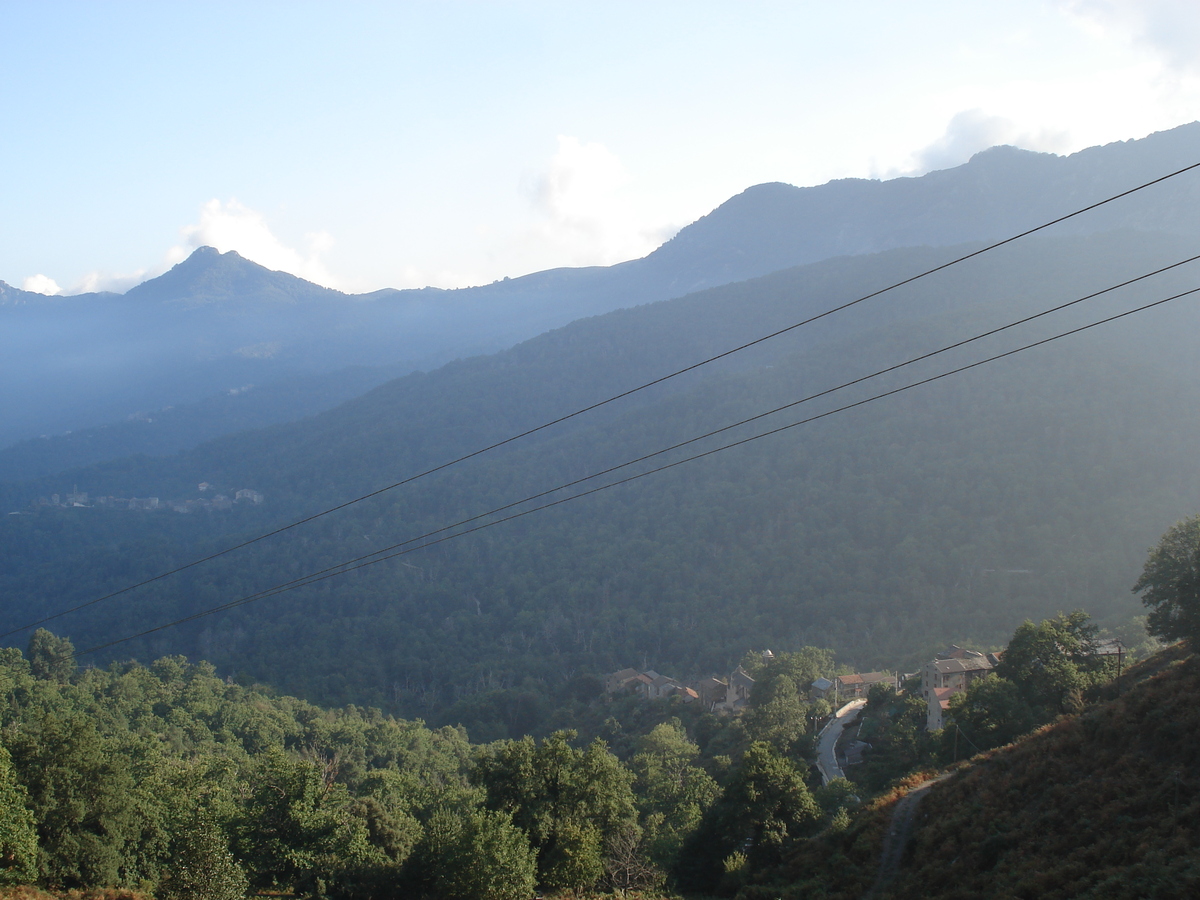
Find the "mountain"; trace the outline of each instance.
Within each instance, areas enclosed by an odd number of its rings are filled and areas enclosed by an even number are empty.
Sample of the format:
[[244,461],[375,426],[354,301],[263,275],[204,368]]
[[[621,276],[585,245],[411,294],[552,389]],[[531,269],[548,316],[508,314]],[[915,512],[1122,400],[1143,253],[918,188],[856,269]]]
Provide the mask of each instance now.
[[[350,296],[263,268],[236,255],[202,248],[174,269],[121,295],[101,294],[49,298],[0,285],[0,379],[13,387],[0,402],[0,446],[33,437],[112,423],[202,401],[251,384],[289,393],[291,379],[328,375],[353,367],[433,368],[450,360],[504,348],[579,318],[681,295],[824,259],[908,246],[939,246],[1003,237],[1200,159],[1200,123],[1137,140],[1096,147],[1065,157],[1001,147],[979,153],[961,167],[888,181],[847,179],[805,189],[774,183],[753,187],[726,202],[646,257],[605,268],[556,269],[462,290],[386,290]],[[1120,227],[1195,237],[1200,231],[1200,177],[1192,173],[1059,227],[1059,233],[1098,233]],[[30,449],[0,460],[0,481],[55,470],[50,467],[99,461],[105,441],[89,439],[55,453],[30,469]],[[246,426],[244,416],[181,430],[201,439]],[[257,420],[259,425],[307,414],[314,406],[301,404]],[[148,453],[179,445],[153,435],[140,450]]]
[[[682,677],[729,670],[749,647],[827,646],[861,667],[906,667],[944,641],[996,644],[1024,619],[1082,606],[1110,625],[1139,612],[1130,591],[1146,545],[1200,503],[1193,449],[1200,430],[1184,411],[1200,402],[1194,335],[1200,320],[1193,297],[1120,322],[452,542],[427,544],[408,556],[118,646],[115,657],[188,653],[322,702],[371,704],[444,722],[490,716],[503,721],[505,705],[536,705],[577,676],[637,665]],[[171,458],[131,457],[3,489],[0,528],[0,630],[7,630],[396,481],[955,257],[977,245],[839,258],[572,323],[503,351],[404,376],[310,419],[220,438]],[[1123,230],[1105,235],[1043,236],[1009,246],[469,462],[56,623],[80,647],[107,642],[410,539],[1077,297],[1194,253],[1190,240]],[[1196,285],[1187,268],[726,434],[731,440],[836,407]],[[91,495],[201,501],[200,482],[224,493],[259,490],[265,502],[191,512],[29,506],[36,498],[77,488]]]
[[[1188,165],[1200,162],[1200,122],[1138,140],[1093,147],[1065,157],[1002,145],[978,153],[965,165],[916,177],[885,180],[844,179],[805,189],[777,183],[753,186],[687,228],[644,260],[644,264],[687,272],[696,279],[689,288],[706,287],[830,257],[859,255],[898,247],[950,245],[971,240],[994,242]],[[1200,174],[1192,172],[1056,227],[1055,234],[1090,234],[1122,227],[1192,236],[1200,232],[1200,215],[1194,201],[1200,194]]]

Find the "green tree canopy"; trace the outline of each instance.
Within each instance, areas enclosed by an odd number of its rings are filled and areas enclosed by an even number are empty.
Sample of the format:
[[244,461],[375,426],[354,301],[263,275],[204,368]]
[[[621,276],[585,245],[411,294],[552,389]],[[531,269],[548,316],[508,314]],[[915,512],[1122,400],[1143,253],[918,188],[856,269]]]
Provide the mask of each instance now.
[[75,671],[74,646],[68,639],[57,636],[46,629],[40,628],[35,631],[30,640],[28,648],[28,655],[32,673],[37,678],[61,682],[67,681]]
[[161,900],[243,900],[248,893],[249,883],[244,871],[232,856],[226,834],[207,816],[202,814],[193,817],[181,826],[172,845],[171,864],[155,896]]
[[1146,629],[1154,636],[1166,642],[1200,637],[1200,514],[1175,525],[1166,532],[1149,554],[1140,577],[1131,590],[1141,594],[1143,603],[1150,608]]
[[676,720],[658,725],[638,742],[638,748],[629,765],[633,772],[646,841],[651,859],[666,870],[673,863],[685,838],[698,826],[703,814],[721,792],[714,779],[693,763],[699,755],[699,747],[689,740],[682,726]]
[[954,694],[950,700],[950,716],[979,750],[985,750],[1008,743],[1034,728],[1034,714],[1013,682],[995,675],[989,675],[971,683],[965,692]]
[[813,831],[821,819],[821,810],[805,783],[803,774],[797,766],[767,743],[755,742],[750,745],[733,777],[718,800],[706,813],[699,829],[689,838],[676,870],[677,881],[685,891],[712,892],[717,886],[724,870],[735,867],[731,860],[741,855],[755,868],[777,864],[790,845]]
[[509,814],[483,809],[458,810],[440,809],[434,813],[415,852],[416,873],[419,883],[418,892],[443,900],[526,900],[533,895],[537,877],[536,855],[523,831],[515,826]]
[[592,886],[603,874],[606,857],[605,840],[637,827],[637,815],[631,785],[632,777],[600,740],[581,750],[570,745],[575,732],[558,732],[538,744],[531,738],[502,742],[487,749],[480,757],[474,777],[486,791],[488,807],[511,815],[515,824],[526,831],[537,854],[539,879],[545,887],[578,890]]
[[27,807],[27,793],[21,784],[17,781],[7,749],[0,743],[0,885],[26,883],[33,881],[37,873],[37,837],[32,813]]
[[1021,696],[1039,721],[1046,721],[1058,715],[1078,711],[1082,702],[1082,691],[1107,678],[1116,663],[1096,654],[1097,629],[1084,611],[1078,610],[1068,614],[1061,614],[1037,624],[1027,621],[1017,628],[995,673],[1016,685]]

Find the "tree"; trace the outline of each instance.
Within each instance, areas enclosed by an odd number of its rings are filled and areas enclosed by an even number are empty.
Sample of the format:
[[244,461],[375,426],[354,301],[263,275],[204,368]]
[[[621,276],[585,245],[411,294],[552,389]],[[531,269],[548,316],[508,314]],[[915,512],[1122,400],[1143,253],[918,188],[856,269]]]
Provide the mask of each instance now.
[[[752,704],[742,717],[742,724],[749,740],[769,743],[787,754],[807,731],[807,707],[800,697],[795,682],[788,677],[775,683],[771,698],[759,704]],[[756,685],[752,697],[759,693]]]
[[13,763],[29,793],[29,804],[38,826],[40,878],[52,886],[82,888],[128,884],[153,873],[138,868],[139,847],[158,824],[148,810],[145,797],[135,781],[129,748],[103,737],[88,718],[78,714],[66,719],[47,714],[40,722],[30,722],[10,740]]
[[950,714],[956,724],[960,725],[970,741],[981,751],[1008,743],[1031,730],[1034,725],[1033,713],[1014,683],[993,674],[972,682],[965,692],[954,694],[950,700]]
[[44,628],[38,628],[29,641],[28,652],[32,674],[39,679],[61,682],[67,682],[75,671],[74,646],[68,639],[59,637]]
[[649,734],[639,739],[637,751],[629,764],[635,776],[635,786],[649,857],[666,870],[671,867],[685,838],[698,826],[705,811],[721,793],[717,782],[703,770],[693,764],[699,754],[699,747],[689,740],[678,720],[656,726]]
[[752,652],[747,654],[741,663],[756,681],[750,702],[751,707],[772,701],[780,683],[789,682],[800,696],[806,696],[812,682],[826,673],[833,671],[833,652],[825,649],[806,646],[795,652],[782,652],[766,659],[760,654]]
[[750,745],[732,779],[719,798],[707,812],[699,828],[687,840],[676,870],[677,883],[686,892],[710,893],[718,886],[723,874],[748,867],[754,870],[777,864],[791,845],[814,831],[821,818],[821,809],[806,786],[802,772],[793,762],[766,743],[756,742]]
[[27,795],[22,785],[17,781],[8,751],[0,744],[0,884],[16,884],[33,882],[37,876],[37,839],[33,815],[27,807]]
[[523,831],[514,825],[510,816],[496,811],[475,809],[464,811],[443,809],[435,812],[414,855],[414,868],[418,870],[419,892],[443,900],[526,900],[534,894],[537,873],[536,856]]
[[246,874],[232,856],[227,838],[220,828],[206,815],[200,814],[193,817],[181,827],[173,843],[171,864],[155,896],[163,900],[243,900],[247,895],[249,884]]
[[575,732],[557,732],[538,745],[530,738],[496,744],[480,757],[473,778],[486,790],[488,807],[511,815],[516,826],[525,830],[537,855],[539,879],[543,886],[577,891],[593,885],[602,876],[608,856],[604,846],[606,840],[638,826],[630,775],[599,740],[582,750],[569,746]]
[[1200,638],[1200,514],[1178,523],[1168,530],[1150,552],[1141,575],[1132,590],[1142,595],[1142,601],[1150,610],[1146,629],[1160,640],[1169,641]]
[[235,834],[236,853],[248,865],[251,887],[292,889],[300,893],[319,885],[321,893],[347,875],[357,879],[365,862],[381,861],[381,853],[373,852],[366,819],[356,815],[343,785],[328,782],[318,765],[309,761],[291,758],[283,749],[274,746],[255,760],[250,778],[254,790],[247,798]]
[[1038,720],[1047,721],[1058,715],[1078,711],[1082,703],[1082,691],[1108,678],[1116,663],[1096,654],[1097,627],[1089,623],[1089,616],[1080,609],[1068,614],[1062,614],[1037,624],[1027,621],[1017,628],[995,673],[1015,683],[1019,692]]

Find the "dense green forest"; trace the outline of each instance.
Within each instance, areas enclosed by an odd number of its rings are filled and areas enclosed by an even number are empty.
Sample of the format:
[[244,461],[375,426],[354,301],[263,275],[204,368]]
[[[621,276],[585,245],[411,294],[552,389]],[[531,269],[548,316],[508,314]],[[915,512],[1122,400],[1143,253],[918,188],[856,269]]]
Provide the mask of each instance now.
[[[262,680],[320,703],[374,705],[392,713],[466,725],[480,740],[546,732],[573,679],[637,664],[684,678],[728,671],[748,647],[828,646],[857,668],[911,668],[949,640],[997,647],[1020,621],[1086,605],[1105,626],[1118,628],[1139,610],[1130,592],[1143,548],[1200,500],[1193,454],[1197,423],[1177,412],[1195,406],[1194,301],[1185,301],[594,496],[108,650],[98,660],[182,654],[211,660],[222,673]],[[834,261],[581,322],[501,353],[402,378],[314,419],[221,439],[174,458],[111,462],[56,480],[7,487],[0,559],[6,629],[105,593],[309,512],[373,489],[855,296],[950,256],[930,249]],[[1031,242],[957,268],[470,462],[52,624],[83,649],[387,546],[822,389],[1185,256],[1186,249],[1151,235],[1118,234]],[[1137,292],[1107,298],[801,408],[725,438],[815,413],[1189,286],[1185,271]],[[193,497],[199,481],[263,491],[265,504],[208,514],[31,508],[30,500],[76,483],[93,495]]]
[[[205,897],[237,900],[252,891],[320,898],[426,897],[430,900],[526,899],[538,890],[565,897],[598,892],[622,896],[821,897],[853,897],[870,887],[896,801],[927,772],[949,764],[958,775],[934,792],[913,842],[915,863],[902,867],[898,897],[978,879],[980,888],[1029,882],[1064,897],[1081,884],[1099,885],[1111,896],[1136,896],[1149,885],[1167,886],[1156,895],[1177,897],[1196,874],[1179,818],[1194,792],[1176,772],[1173,793],[1154,770],[1185,758],[1194,727],[1183,709],[1199,668],[1181,644],[1120,675],[1116,659],[1096,654],[1097,628],[1081,612],[1018,627],[995,674],[976,681],[952,705],[952,727],[927,733],[919,686],[898,694],[887,684],[873,686],[858,732],[874,741],[867,763],[822,786],[814,767],[815,732],[832,707],[824,700],[808,701],[807,685],[834,666],[829,651],[745,655],[743,663],[756,682],[741,715],[715,715],[700,703],[603,693],[581,679],[561,717],[577,726],[547,736],[474,744],[460,727],[433,729],[367,708],[323,709],[265,688],[217,678],[211,666],[177,657],[79,670],[69,642],[41,629],[24,654],[11,648],[0,654],[0,887],[36,884],[53,891],[120,887],[165,900]],[[1138,838],[1146,824],[1172,853],[1154,853]],[[1053,783],[1053,804],[1025,803]],[[1013,741],[1014,745],[961,762],[968,755]],[[1031,871],[1029,853],[1047,858]],[[1055,840],[1038,844],[1047,825]]]
[[599,725],[613,743],[566,729],[548,736],[473,745],[461,728],[433,729],[356,706],[328,711],[265,688],[218,679],[210,665],[167,656],[146,667],[130,663],[78,671],[68,642],[40,629],[25,654],[9,648],[0,657],[0,885],[37,883],[54,890],[121,887],[151,892],[156,898],[240,898],[251,888],[317,898],[431,897],[527,900],[537,887],[554,892],[652,890],[694,874],[714,852],[725,858],[757,834],[752,864],[778,864],[786,845],[818,829],[848,803],[844,789],[809,788],[810,710],[800,688],[831,663],[827,653],[811,649],[781,656],[759,675],[764,690],[745,717],[722,719],[691,704],[589,695],[574,704],[575,720]]

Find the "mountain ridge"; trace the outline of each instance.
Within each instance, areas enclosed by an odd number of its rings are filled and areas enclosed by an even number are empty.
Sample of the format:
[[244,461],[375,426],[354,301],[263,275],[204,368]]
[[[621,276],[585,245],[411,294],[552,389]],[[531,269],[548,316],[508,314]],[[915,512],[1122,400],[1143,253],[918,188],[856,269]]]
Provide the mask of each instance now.
[[[774,182],[749,188],[685,228],[648,256],[606,267],[552,269],[471,288],[392,290],[349,296],[258,265],[241,257],[206,249],[124,295],[92,294],[82,299],[41,297],[9,288],[0,297],[0,378],[21,388],[0,399],[0,447],[25,438],[117,422],[139,411],[195,403],[249,383],[276,384],[345,370],[349,366],[435,368],[453,359],[494,352],[574,320],[751,278],[810,262],[907,246],[939,246],[1004,237],[1200,158],[1200,122],[1132,141],[1092,148],[1064,157],[1000,147],[981,152],[963,166],[890,181],[844,180],[802,189]],[[1200,237],[1200,179],[1185,175],[1168,189],[1158,187],[1058,227],[1065,233],[1097,233],[1121,227]],[[213,436],[246,423],[213,419],[202,435]]]

